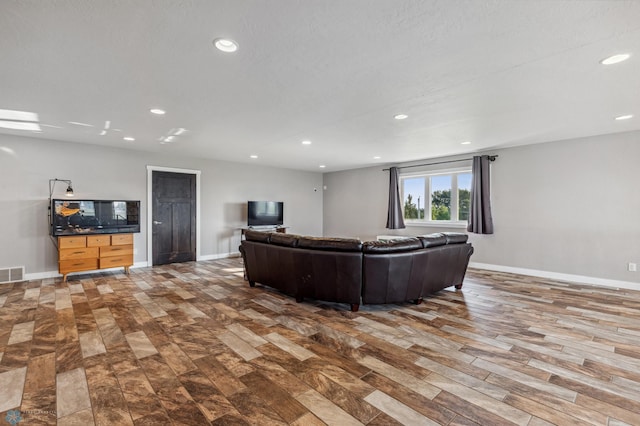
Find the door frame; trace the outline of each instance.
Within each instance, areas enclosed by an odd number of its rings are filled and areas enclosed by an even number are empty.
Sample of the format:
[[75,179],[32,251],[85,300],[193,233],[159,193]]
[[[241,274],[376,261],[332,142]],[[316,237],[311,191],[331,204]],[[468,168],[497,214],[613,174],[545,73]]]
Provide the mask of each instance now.
[[153,227],[152,229],[153,213],[152,182],[153,171],[157,171],[177,173],[191,174],[196,176],[196,261],[201,260],[200,250],[201,232],[200,210],[201,210],[200,184],[201,170],[196,170],[147,165],[147,252],[147,266],[153,266]]

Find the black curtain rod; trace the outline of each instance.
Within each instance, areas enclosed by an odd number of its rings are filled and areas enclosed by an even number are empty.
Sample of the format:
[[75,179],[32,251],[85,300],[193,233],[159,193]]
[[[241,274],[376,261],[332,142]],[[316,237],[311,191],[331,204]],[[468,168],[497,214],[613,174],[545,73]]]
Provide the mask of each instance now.
[[[467,161],[473,160],[473,158],[464,158],[466,159],[462,159],[445,161],[429,163],[420,164],[400,167],[396,167],[399,169],[418,167],[419,167],[442,164],[458,162]],[[493,162],[494,161],[498,158],[498,155],[491,155],[487,157],[489,158],[489,160]],[[382,171],[387,171],[391,169],[387,168]]]

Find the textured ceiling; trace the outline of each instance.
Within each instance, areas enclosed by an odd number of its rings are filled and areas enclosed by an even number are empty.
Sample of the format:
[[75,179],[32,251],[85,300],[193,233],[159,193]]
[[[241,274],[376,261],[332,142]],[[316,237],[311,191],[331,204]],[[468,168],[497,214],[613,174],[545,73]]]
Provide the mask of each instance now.
[[[4,0],[0,3],[0,108],[38,113],[42,132],[0,129],[3,133],[316,171],[327,171],[414,160],[487,149],[640,129],[640,1],[342,0],[196,1]],[[241,48],[234,54],[218,52],[211,43],[217,36],[235,39]],[[601,66],[600,59],[622,52],[633,54],[628,61],[612,66]],[[178,127],[189,130],[164,145],[158,141]],[[166,116],[155,116],[148,112],[153,106],[167,110]],[[635,114],[631,120],[615,121],[616,115]],[[410,115],[405,121],[392,119],[398,112]],[[132,143],[123,140],[124,135],[136,138]],[[107,134],[100,135],[109,120]]]

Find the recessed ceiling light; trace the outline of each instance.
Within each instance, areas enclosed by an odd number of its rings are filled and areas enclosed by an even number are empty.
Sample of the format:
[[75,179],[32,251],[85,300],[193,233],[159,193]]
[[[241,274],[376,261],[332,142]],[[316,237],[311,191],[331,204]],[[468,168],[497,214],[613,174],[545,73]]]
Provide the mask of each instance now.
[[463,145],[469,145],[472,143],[469,141],[465,141],[460,143]]
[[213,42],[216,48],[221,51],[227,53],[231,53],[237,51],[238,47],[238,45],[235,41],[228,39],[221,38],[217,38]]
[[325,165],[319,165],[319,168],[324,168],[327,166]]
[[4,120],[15,121],[28,121],[37,122],[39,119],[37,114],[32,112],[12,110],[8,110],[0,109],[0,119]]
[[37,113],[23,111],[9,110],[4,110],[0,109],[0,127],[15,130],[28,130],[40,133],[41,129],[38,122],[39,120]]
[[373,159],[377,160],[381,158],[380,156],[374,156]]
[[13,121],[7,120],[0,120],[0,127],[13,130],[24,130],[37,132],[41,130],[39,124],[36,122]]
[[313,143],[309,140],[303,140],[301,143],[304,145],[310,145]]
[[255,159],[259,158],[258,157],[257,155],[250,155],[250,158]]
[[398,114],[393,117],[397,120],[403,120],[409,117],[407,116],[409,115],[403,114]]
[[634,116],[630,114],[628,115],[624,115],[616,117],[615,120],[621,121],[624,120],[630,119]]
[[166,111],[161,109],[155,108],[151,109],[150,108],[150,112],[153,114],[158,115],[163,115],[167,112]]
[[609,65],[619,63],[624,61],[628,59],[631,55],[629,54],[617,54],[612,56],[611,56],[600,61],[601,64],[605,65]]
[[128,141],[135,141],[135,138],[128,136],[122,138],[125,140]]

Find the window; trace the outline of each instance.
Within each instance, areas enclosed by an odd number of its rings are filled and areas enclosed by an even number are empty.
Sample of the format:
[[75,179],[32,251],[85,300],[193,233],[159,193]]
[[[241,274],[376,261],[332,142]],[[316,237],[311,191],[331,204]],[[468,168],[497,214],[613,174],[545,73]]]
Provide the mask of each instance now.
[[472,175],[470,169],[461,169],[417,174],[408,174],[400,177],[400,181],[403,204],[403,217],[409,224],[426,224],[459,225],[466,224],[469,216],[471,181]]

